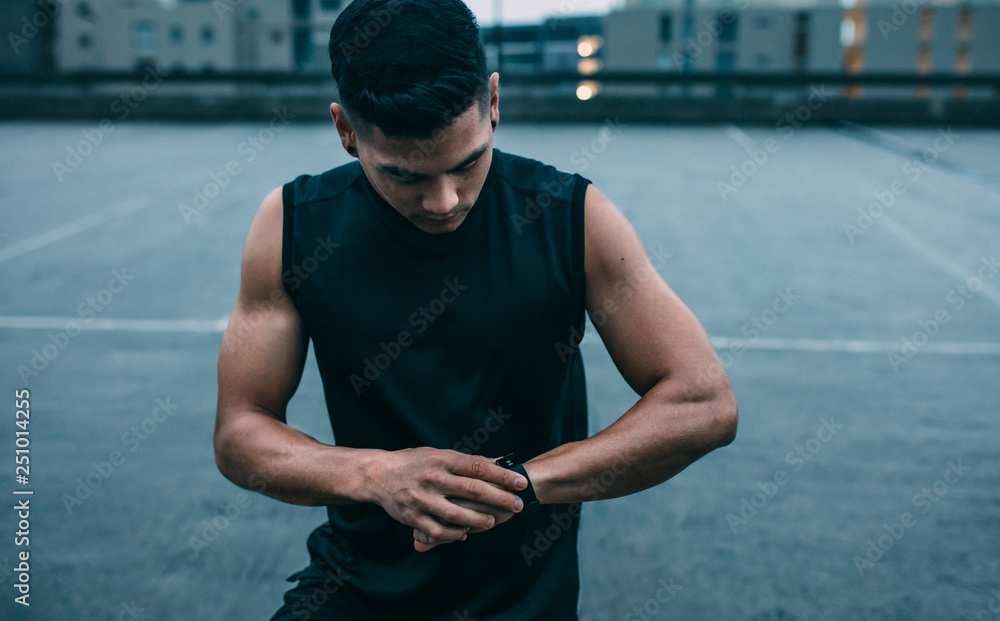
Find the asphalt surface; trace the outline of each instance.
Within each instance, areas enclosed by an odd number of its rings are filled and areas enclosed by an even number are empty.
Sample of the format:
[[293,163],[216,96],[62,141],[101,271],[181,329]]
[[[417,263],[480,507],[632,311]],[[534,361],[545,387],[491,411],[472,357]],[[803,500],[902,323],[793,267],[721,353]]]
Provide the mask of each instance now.
[[[585,505],[581,528],[582,620],[627,619],[1000,619],[1000,264],[1000,132],[960,128],[760,127],[505,126],[497,133],[497,147],[587,175],[625,212],[655,256],[660,273],[703,322],[728,368],[741,407],[738,439],[664,484],[633,496]],[[331,125],[275,118],[273,140],[266,143],[268,124],[193,125],[122,122],[108,130],[95,123],[0,123],[0,454],[4,500],[0,521],[0,619],[268,619],[290,585],[284,579],[307,562],[305,536],[324,520],[324,509],[287,505],[260,495],[244,495],[217,471],[212,450],[218,347],[237,291],[240,253],[252,216],[267,192],[303,173],[318,173],[347,161]],[[636,401],[591,326],[584,342],[592,431],[606,427]],[[290,408],[289,423],[325,441],[332,440],[313,354]],[[30,476],[24,486],[15,480],[15,389],[30,389]],[[17,552],[29,551],[30,608],[16,604]],[[12,506],[30,497],[30,544],[15,545],[19,518]],[[208,201],[194,199],[233,160],[239,171]]]

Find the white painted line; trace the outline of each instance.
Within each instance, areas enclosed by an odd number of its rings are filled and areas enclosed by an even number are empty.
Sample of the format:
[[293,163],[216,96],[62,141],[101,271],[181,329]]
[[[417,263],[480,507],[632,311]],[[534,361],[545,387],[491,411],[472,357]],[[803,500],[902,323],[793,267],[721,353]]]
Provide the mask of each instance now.
[[[129,319],[62,317],[0,316],[0,329],[19,330],[66,330],[68,324],[73,329],[85,331],[176,333],[223,333],[227,327],[229,315],[216,320],[161,320]],[[900,345],[897,341],[848,340],[834,339],[795,339],[765,338],[743,339],[724,337],[712,337],[711,342],[716,349],[723,350],[738,344],[747,350],[860,353],[864,354],[898,352]],[[1000,355],[1000,342],[932,342],[921,347],[921,352],[954,355]],[[589,331],[580,345],[600,345],[601,341]]]
[[756,144],[750,136],[744,131],[732,124],[727,124],[722,126],[722,129],[725,134],[745,150],[748,151],[756,147]]
[[[888,215],[884,215],[879,220],[880,224],[890,233],[908,245],[941,270],[960,279],[963,283],[971,278],[977,278],[974,274],[922,240],[915,234],[893,220]],[[984,282],[980,293],[1000,308],[1000,292],[993,286]]]
[[25,330],[66,330],[69,325],[69,330],[123,332],[184,333],[224,333],[228,322],[228,316],[217,320],[155,320],[69,317],[0,316],[0,329]]
[[0,263],[36,250],[52,243],[57,242],[114,219],[128,214],[148,206],[150,202],[147,197],[138,197],[126,201],[113,208],[92,214],[41,234],[0,249]]
[[[738,343],[746,350],[766,350],[789,351],[860,353],[884,353],[899,352],[901,345],[900,341],[843,340],[837,339],[788,339],[772,338],[740,339],[721,337],[711,337],[712,345],[719,350],[727,349]],[[921,353],[929,353],[953,355],[1000,355],[1000,342],[937,342],[931,341],[920,348]]]

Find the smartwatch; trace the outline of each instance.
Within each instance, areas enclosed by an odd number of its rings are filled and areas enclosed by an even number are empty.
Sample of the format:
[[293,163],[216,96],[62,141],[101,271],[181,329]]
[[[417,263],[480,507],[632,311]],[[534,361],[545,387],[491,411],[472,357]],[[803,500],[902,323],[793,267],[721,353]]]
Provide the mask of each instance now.
[[523,500],[524,506],[521,513],[526,513],[529,509],[534,510],[540,503],[535,494],[531,481],[526,472],[522,464],[516,463],[512,453],[496,460],[495,464],[512,471],[516,472],[524,477],[527,481],[527,487],[522,490],[512,492]]

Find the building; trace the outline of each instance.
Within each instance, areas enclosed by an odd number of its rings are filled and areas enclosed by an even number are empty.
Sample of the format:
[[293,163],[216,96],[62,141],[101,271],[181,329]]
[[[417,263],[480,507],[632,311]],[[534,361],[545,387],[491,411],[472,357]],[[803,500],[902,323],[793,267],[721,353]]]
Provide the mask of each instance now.
[[55,48],[56,44],[55,29],[56,16],[62,7],[54,0],[39,2],[32,0],[8,0],[0,13],[0,32],[4,33],[5,42],[0,46],[0,69],[3,73],[24,74],[43,74],[55,72]]
[[192,72],[277,71],[329,71],[327,48],[330,29],[345,2],[338,0],[294,0],[282,2],[259,0],[81,0],[67,5],[57,14],[58,34],[55,52],[55,63],[59,71],[130,71],[156,64],[172,71],[180,70]]
[[481,33],[487,57],[487,63],[491,70],[500,70],[504,73],[573,72],[589,74],[603,69],[603,33],[604,21],[601,16],[573,16],[569,17],[551,17],[541,24],[496,26],[483,28]]
[[909,0],[844,7],[828,4],[806,6],[772,0],[766,7],[743,0],[732,3],[681,3],[674,0],[629,0],[624,10],[613,12],[604,19],[605,62],[608,69],[623,71],[646,70],[792,73],[797,72],[866,72],[919,73],[953,71],[960,74],[993,73],[1000,71],[1000,6],[995,3],[938,4],[925,0]]

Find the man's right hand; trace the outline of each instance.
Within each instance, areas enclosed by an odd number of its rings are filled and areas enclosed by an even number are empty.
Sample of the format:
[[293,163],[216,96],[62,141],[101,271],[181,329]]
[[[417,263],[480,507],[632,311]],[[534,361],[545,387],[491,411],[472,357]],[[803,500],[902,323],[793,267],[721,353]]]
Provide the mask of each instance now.
[[527,481],[523,476],[499,466],[488,458],[452,451],[424,447],[390,452],[380,459],[374,473],[374,499],[391,517],[423,534],[424,541],[415,541],[415,548],[420,552],[435,546],[463,539],[467,532],[487,530],[496,524],[495,516],[452,502],[448,497],[462,499],[497,509],[499,513],[518,512],[523,508],[523,501],[513,493],[527,487]]

